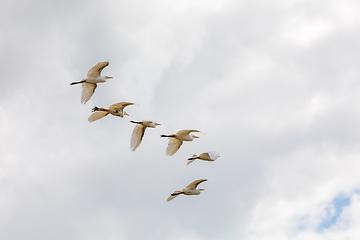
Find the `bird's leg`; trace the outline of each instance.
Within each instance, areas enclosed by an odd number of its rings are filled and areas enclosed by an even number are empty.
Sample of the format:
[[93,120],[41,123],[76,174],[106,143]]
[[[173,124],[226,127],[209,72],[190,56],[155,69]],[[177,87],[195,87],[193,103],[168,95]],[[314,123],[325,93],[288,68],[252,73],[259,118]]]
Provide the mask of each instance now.
[[107,113],[108,110],[104,108],[99,108],[95,106],[96,107],[92,108],[93,113],[94,112],[97,111],[106,111]]
[[176,196],[184,193],[185,192],[179,191],[177,191],[173,193],[172,192],[171,196]]
[[73,85],[83,83],[87,81],[83,80],[81,81],[77,82],[73,82],[69,85]]
[[173,135],[167,135],[163,134],[159,137],[175,137],[175,135],[171,134]]

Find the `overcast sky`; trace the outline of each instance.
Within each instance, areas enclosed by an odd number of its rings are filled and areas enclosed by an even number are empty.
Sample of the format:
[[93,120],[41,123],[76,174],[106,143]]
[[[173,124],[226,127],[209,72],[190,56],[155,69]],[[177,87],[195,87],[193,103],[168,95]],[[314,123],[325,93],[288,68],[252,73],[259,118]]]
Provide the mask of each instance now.
[[[360,68],[360,2],[356,0],[340,1],[314,0],[240,0],[188,0],[80,1],[2,0],[0,10],[1,85],[0,90],[0,237],[9,240],[135,240],[139,239],[212,240],[358,240],[360,235]],[[71,82],[85,78],[88,70],[100,61],[110,61],[102,74],[115,77],[99,86],[87,105],[80,105],[81,85],[70,86]],[[94,106],[105,107],[123,100],[138,103],[125,109],[130,115],[123,118],[108,116],[90,124],[87,120]],[[176,154],[170,157],[165,154],[168,140],[159,135],[174,133],[182,129],[198,129],[200,138],[184,144]],[[155,120],[163,125],[147,130],[142,143],[134,153],[130,149],[130,138],[134,125],[129,120]],[[200,196],[180,196],[170,202],[165,202],[170,194],[201,178],[210,179],[199,186],[205,189]],[[219,149],[221,157],[214,162],[197,161],[186,167],[187,158],[195,154]]]

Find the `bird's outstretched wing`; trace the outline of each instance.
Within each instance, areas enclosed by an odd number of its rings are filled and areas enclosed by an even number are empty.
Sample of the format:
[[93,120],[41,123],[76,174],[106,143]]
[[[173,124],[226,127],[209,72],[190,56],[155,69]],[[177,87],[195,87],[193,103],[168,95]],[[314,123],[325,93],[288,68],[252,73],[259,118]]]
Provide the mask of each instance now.
[[188,165],[193,162],[200,157],[195,154],[190,158],[188,160],[187,165]]
[[188,160],[187,165],[188,165],[196,160],[196,158],[195,158]]
[[176,133],[179,135],[187,135],[191,133],[192,132],[201,132],[198,130],[181,130]]
[[189,184],[186,188],[187,189],[191,190],[195,190],[197,186],[201,183],[205,181],[207,181],[207,179],[198,179],[200,180],[196,180]]
[[179,149],[183,142],[181,140],[174,138],[170,138],[168,144],[166,151],[166,155],[171,156],[176,153]]
[[131,141],[130,146],[131,150],[134,151],[138,148],[141,142],[145,132],[146,127],[141,124],[136,124],[132,133]]
[[82,90],[81,99],[81,103],[84,104],[90,99],[95,91],[97,84],[95,83],[88,83],[84,82],[86,83],[82,83]]
[[199,155],[200,159],[208,161],[215,161],[210,157],[209,153],[202,153]]
[[88,119],[89,122],[92,122],[102,118],[108,115],[110,113],[103,111],[94,111],[96,112],[92,113]]
[[172,200],[178,196],[183,192],[180,191],[176,191],[170,195],[167,200],[167,202],[171,201]]
[[87,77],[95,77],[100,76],[102,70],[109,65],[109,61],[105,61],[107,62],[100,62],[98,63],[89,70],[87,74]]
[[121,102],[113,104],[108,108],[113,109],[123,109],[127,106],[132,105],[134,105],[134,103],[128,102]]

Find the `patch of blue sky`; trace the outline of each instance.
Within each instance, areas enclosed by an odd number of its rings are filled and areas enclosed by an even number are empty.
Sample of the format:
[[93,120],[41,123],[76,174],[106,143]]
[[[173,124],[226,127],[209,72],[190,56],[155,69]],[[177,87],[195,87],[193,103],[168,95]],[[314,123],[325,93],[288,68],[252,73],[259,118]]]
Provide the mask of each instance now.
[[326,210],[328,214],[327,213],[327,218],[323,219],[323,221],[319,224],[317,228],[317,232],[321,232],[331,227],[337,223],[338,219],[342,212],[345,207],[350,205],[350,200],[351,196],[339,196],[334,199],[330,205]]

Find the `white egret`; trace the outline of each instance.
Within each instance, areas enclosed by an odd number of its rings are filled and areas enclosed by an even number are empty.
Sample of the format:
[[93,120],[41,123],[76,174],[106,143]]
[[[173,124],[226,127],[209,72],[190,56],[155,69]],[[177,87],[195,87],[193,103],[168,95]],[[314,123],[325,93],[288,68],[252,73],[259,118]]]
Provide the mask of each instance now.
[[197,130],[181,130],[176,133],[177,134],[165,135],[161,135],[161,137],[166,137],[170,138],[168,144],[166,151],[166,155],[170,156],[176,153],[179,149],[183,142],[184,141],[193,141],[194,138],[198,138],[200,137],[190,134],[192,132],[201,132]]
[[97,86],[97,83],[104,82],[108,79],[110,79],[114,77],[104,76],[100,76],[101,72],[105,67],[109,65],[109,61],[105,61],[107,62],[100,62],[98,63],[89,70],[87,74],[87,78],[83,79],[80,81],[76,82],[72,82],[70,85],[80,84],[81,82],[82,86],[81,103],[84,104],[91,98]]
[[131,141],[130,146],[131,150],[134,151],[138,148],[142,141],[143,135],[144,137],[145,129],[148,127],[154,128],[158,125],[162,125],[153,121],[129,121],[136,124],[132,133]]
[[206,161],[214,161],[220,156],[218,151],[210,151],[212,152],[208,152],[202,153],[198,155],[194,154],[193,156],[188,159],[187,165],[188,165],[197,159],[203,160]]
[[125,114],[126,115],[129,116],[129,114],[124,111],[125,106],[134,105],[134,103],[128,102],[120,102],[112,105],[107,109],[105,108],[100,108],[95,106],[92,110],[94,112],[88,119],[89,122],[92,122],[104,117],[108,115],[109,114],[123,118]]
[[167,200],[167,202],[171,201],[172,200],[176,197],[180,195],[180,194],[189,195],[198,195],[202,192],[200,191],[204,191],[206,189],[197,189],[197,186],[201,183],[205,181],[207,181],[207,179],[198,179],[200,180],[196,180],[191,183],[185,188],[179,191],[175,191],[175,192],[171,194]]

